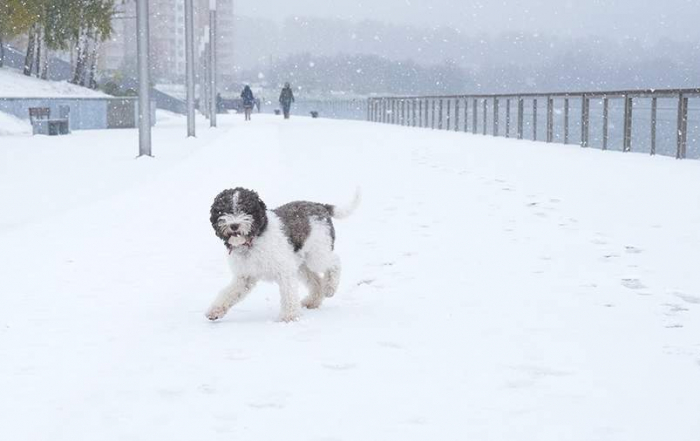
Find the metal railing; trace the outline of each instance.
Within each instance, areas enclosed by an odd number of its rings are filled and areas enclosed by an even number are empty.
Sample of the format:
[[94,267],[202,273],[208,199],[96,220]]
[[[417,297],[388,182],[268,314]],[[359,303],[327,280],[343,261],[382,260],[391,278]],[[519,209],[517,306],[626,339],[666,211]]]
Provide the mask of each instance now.
[[[597,92],[532,93],[514,94],[433,96],[375,97],[367,99],[366,116],[368,121],[416,127],[467,132],[545,141],[569,144],[576,138],[581,147],[599,147],[604,150],[636,151],[673,156],[679,159],[690,157],[700,159],[700,89],[641,90],[628,90]],[[545,117],[544,124],[537,121],[541,114]]]
[[331,99],[325,100],[297,99],[292,108],[292,114],[309,116],[311,112],[318,112],[320,118],[363,120],[366,118],[366,110],[368,105],[366,99]]

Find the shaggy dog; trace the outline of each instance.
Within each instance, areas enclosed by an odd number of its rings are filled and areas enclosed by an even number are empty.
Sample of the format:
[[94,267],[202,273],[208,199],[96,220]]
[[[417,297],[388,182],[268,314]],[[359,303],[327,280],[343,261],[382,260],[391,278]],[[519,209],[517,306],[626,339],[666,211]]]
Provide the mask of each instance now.
[[222,191],[215,199],[210,212],[210,222],[216,234],[224,243],[229,254],[229,263],[234,276],[232,282],[221,291],[206,313],[207,318],[214,320],[222,318],[232,306],[241,301],[253,288],[259,280],[276,282],[279,286],[281,297],[280,321],[292,321],[298,319],[300,312],[298,293],[299,279],[308,287],[309,293],[301,303],[306,309],[318,308],[326,297],[333,297],[338,287],[341,269],[340,258],[334,253],[335,231],[332,218],[341,219],[350,215],[358,207],[360,200],[359,188],[351,204],[345,207],[302,201],[289,203],[269,211],[256,192],[241,187]]

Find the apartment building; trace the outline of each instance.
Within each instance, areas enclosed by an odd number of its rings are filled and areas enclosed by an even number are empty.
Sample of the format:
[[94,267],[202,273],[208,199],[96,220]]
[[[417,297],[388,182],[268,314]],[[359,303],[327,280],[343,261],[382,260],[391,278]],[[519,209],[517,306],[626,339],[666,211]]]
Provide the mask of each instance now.
[[[181,82],[185,75],[185,23],[184,0],[151,0],[149,4],[150,10],[150,57],[152,73],[156,81],[167,82]],[[120,71],[133,74],[136,70],[136,15],[135,6],[133,2],[120,5],[113,22],[113,34],[109,40],[103,43],[100,50],[99,67],[102,72],[113,72]],[[217,76],[220,84],[228,84],[232,80],[234,69],[233,35],[234,27],[234,0],[217,0],[217,51],[218,69]],[[195,0],[195,32],[196,64],[204,63],[204,42],[208,40],[209,18],[209,0]]]

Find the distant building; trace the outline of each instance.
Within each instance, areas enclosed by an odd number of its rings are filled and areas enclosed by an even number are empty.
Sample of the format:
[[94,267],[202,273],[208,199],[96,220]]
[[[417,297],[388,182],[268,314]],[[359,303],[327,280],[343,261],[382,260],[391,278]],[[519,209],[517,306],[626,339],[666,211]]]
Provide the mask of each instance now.
[[[185,23],[184,0],[151,0],[149,4],[150,10],[150,60],[154,80],[162,82],[183,82],[185,75],[186,64],[185,51]],[[98,66],[100,71],[108,74],[119,71],[129,74],[136,73],[136,13],[134,1],[118,6],[118,11],[113,20],[113,33],[110,39],[101,45]],[[218,42],[217,46],[218,64],[217,78],[221,86],[228,85],[232,81],[234,69],[233,35],[234,27],[234,0],[217,0],[217,20]],[[197,66],[204,62],[204,42],[208,40],[209,18],[209,0],[195,0],[195,54]]]

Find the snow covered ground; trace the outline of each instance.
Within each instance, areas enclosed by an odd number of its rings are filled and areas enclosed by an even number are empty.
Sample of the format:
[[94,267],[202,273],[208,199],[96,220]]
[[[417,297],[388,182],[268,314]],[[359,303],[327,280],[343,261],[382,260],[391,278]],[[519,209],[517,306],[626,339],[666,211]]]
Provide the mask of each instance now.
[[[700,202],[700,163],[555,145],[365,123],[258,115],[247,125],[237,116],[221,116],[219,130],[199,128],[199,138],[186,141],[184,119],[173,118],[154,129],[154,158],[135,159],[138,135],[134,130],[77,132],[67,137],[2,137],[0,150],[0,439],[15,440],[421,440],[574,440],[697,441],[700,437]],[[209,203],[221,189],[241,185],[256,189],[271,207],[297,198],[343,204],[360,184],[365,198],[355,217],[337,223],[339,253],[345,265],[339,293],[319,310],[305,312],[300,323],[276,324],[278,297],[274,285],[261,285],[221,322],[209,323],[202,313],[229,277],[224,250],[208,224]]]
[[32,135],[32,127],[28,120],[23,120],[13,115],[4,112],[0,112],[0,136],[15,135]]
[[64,81],[49,81],[27,76],[16,70],[8,68],[0,68],[0,97],[20,98],[39,97],[43,98],[56,97],[68,98],[83,97],[102,97],[109,96],[102,92],[83,87],[77,86]]

